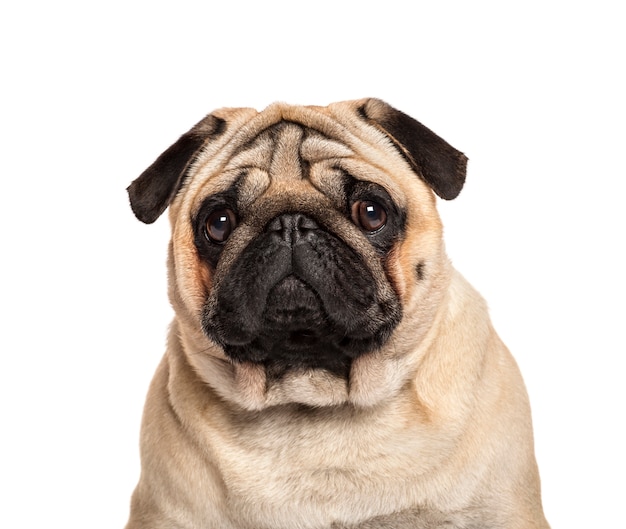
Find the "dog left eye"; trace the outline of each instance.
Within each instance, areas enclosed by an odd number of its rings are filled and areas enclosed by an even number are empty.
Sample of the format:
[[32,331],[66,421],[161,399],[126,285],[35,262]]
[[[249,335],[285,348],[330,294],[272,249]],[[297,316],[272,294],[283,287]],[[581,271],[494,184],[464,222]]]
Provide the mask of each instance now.
[[213,211],[207,218],[205,226],[205,235],[211,242],[219,244],[224,243],[229,237],[231,235],[237,224],[235,213],[230,208],[224,208]]
[[354,223],[366,232],[373,233],[383,228],[387,221],[387,211],[379,204],[376,202],[363,200],[361,201],[356,201],[352,206],[352,219]]

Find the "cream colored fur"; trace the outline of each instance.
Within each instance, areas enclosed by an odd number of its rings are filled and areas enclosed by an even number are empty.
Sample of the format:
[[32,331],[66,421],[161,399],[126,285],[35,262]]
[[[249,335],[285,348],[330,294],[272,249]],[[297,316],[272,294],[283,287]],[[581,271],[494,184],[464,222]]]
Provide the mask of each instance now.
[[[170,297],[176,311],[165,354],[148,392],[141,434],[142,472],[133,497],[128,529],[488,529],[548,529],[542,510],[528,399],[518,367],[492,327],[483,298],[452,268],[445,254],[435,198],[382,132],[364,124],[354,110],[364,102],[347,102],[324,108],[276,104],[260,113],[250,109],[227,109],[213,113],[228,123],[227,133],[206,144],[189,172],[189,179],[170,207],[172,234],[169,259]],[[392,284],[402,303],[404,317],[383,349],[356,359],[348,382],[323,371],[294,372],[279,381],[268,381],[261,366],[233,363],[201,332],[199,314],[214,280],[233,261],[267,216],[295,199],[306,207],[332,207],[332,170],[339,164],[360,177],[383,185],[409,213],[407,235],[397,246],[385,266],[374,264],[376,257],[365,241],[354,235],[350,244],[371,263],[377,282]],[[230,240],[224,267],[212,272],[199,262],[188,220],[204,198],[229,186],[242,166],[253,167],[241,189],[253,220]],[[282,119],[320,131],[303,142],[297,127],[287,128],[270,158],[262,140],[256,147],[240,148]],[[298,171],[296,151],[310,162],[310,179],[290,177]],[[423,282],[415,279],[415,264],[425,260],[428,272]],[[337,231],[349,237],[349,221],[336,216]]]

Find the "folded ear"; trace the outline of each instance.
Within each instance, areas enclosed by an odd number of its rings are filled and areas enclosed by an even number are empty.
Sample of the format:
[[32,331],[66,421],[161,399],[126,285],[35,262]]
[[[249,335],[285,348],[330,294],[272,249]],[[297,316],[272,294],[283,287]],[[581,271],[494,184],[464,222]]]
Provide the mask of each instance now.
[[226,128],[226,121],[212,115],[208,115],[159,156],[156,161],[139,176],[127,189],[132,210],[138,219],[147,224],[152,223],[161,215],[176,195],[185,180],[189,166],[193,163],[197,154],[207,141],[220,135]]
[[415,171],[441,198],[449,200],[454,199],[460,192],[465,182],[467,157],[416,120],[378,99],[369,99],[358,109],[361,117],[384,132],[394,143]]

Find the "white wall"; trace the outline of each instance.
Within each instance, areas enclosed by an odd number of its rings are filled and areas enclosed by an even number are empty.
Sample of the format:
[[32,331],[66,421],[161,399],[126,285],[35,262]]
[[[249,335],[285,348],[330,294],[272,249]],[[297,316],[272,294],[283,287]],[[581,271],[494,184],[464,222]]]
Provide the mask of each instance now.
[[623,527],[625,421],[624,340],[624,181],[625,104],[623,16],[617,2],[427,2],[388,1],[378,4],[319,0],[310,3],[214,2],[111,2],[100,4],[62,0],[0,8],[0,155],[2,176],[0,301],[3,321],[0,337],[0,527],[122,528],[128,512],[128,499],[138,476],[138,428],[147,385],[164,348],[165,331],[172,314],[166,298],[165,261],[168,227],[165,217],[150,227],[137,222],[128,208],[125,187],[173,141],[207,112],[221,106],[263,106],[275,100],[313,104],[370,96],[380,97],[420,120],[470,157],[467,186],[457,200],[441,205],[450,257],[488,300],[496,327],[520,363],[531,397],[546,513],[554,528]]

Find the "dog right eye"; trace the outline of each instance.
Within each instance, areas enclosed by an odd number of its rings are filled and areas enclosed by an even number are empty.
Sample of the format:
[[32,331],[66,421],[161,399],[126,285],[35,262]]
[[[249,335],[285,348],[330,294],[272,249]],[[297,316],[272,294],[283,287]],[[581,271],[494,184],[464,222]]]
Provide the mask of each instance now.
[[352,219],[355,224],[365,231],[371,234],[375,233],[383,228],[387,221],[387,212],[381,205],[374,201],[358,200],[352,206]]
[[231,235],[237,224],[237,220],[234,211],[228,208],[222,208],[214,211],[207,218],[205,225],[205,236],[212,242],[218,244],[224,243],[229,237]]

